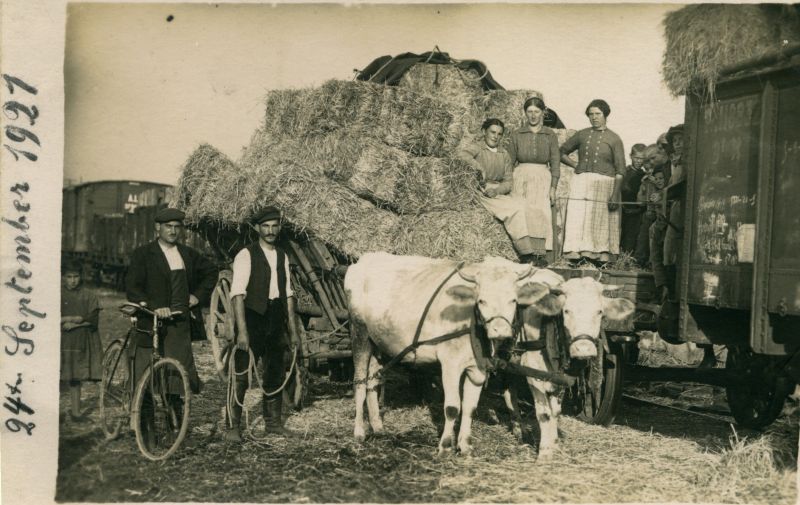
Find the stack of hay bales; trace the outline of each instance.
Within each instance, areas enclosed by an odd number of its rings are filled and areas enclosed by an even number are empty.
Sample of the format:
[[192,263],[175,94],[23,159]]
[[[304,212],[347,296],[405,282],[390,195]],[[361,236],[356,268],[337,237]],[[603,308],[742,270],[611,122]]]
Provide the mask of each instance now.
[[204,159],[223,160],[210,146],[201,146],[185,165],[176,202],[187,210],[187,218],[196,221],[204,219],[227,225],[245,222],[261,205],[278,205],[295,230],[316,236],[347,256],[356,257],[370,251],[478,261],[489,255],[517,259],[504,226],[479,204],[479,179],[476,170],[455,156],[462,143],[473,141],[484,118],[494,115],[521,125],[523,101],[537,91],[484,92],[476,72],[459,70],[450,65],[420,65],[411,67],[397,88],[360,81],[328,81],[318,88],[270,91],[266,98],[265,121],[235,164],[225,158],[224,165],[206,167],[209,183],[198,186],[195,180],[204,170],[198,167]]
[[795,5],[766,4],[762,5],[699,4],[684,7],[668,14],[664,21],[666,47],[663,59],[662,71],[665,82],[674,96],[684,95],[690,92],[712,95],[721,71],[728,66],[741,63],[752,58],[756,58],[800,42],[800,9]]

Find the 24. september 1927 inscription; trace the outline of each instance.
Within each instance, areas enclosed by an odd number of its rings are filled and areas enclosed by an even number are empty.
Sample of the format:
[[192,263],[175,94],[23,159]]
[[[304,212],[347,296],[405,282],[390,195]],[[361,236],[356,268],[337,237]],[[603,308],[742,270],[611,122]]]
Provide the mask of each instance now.
[[[30,183],[23,179],[15,183],[8,189],[12,194],[9,199],[13,204],[13,211],[2,217],[3,225],[10,227],[10,233],[0,234],[13,239],[16,263],[4,280],[2,289],[11,291],[11,298],[16,299],[17,321],[3,321],[1,328],[7,339],[4,346],[5,353],[13,358],[23,360],[32,355],[35,350],[34,332],[37,322],[46,318],[46,313],[36,309],[33,282],[32,257],[31,222]],[[3,113],[8,122],[4,127],[4,137],[2,147],[12,155],[15,163],[36,163],[39,157],[37,153],[41,147],[41,141],[34,130],[39,111],[33,100],[38,92],[36,88],[18,77],[2,74],[2,78],[12,98],[2,104]],[[33,421],[35,411],[23,398],[23,376],[18,367],[8,366],[3,372],[16,374],[14,378],[5,383],[7,389],[4,393],[4,425],[11,432],[31,435],[36,425]]]

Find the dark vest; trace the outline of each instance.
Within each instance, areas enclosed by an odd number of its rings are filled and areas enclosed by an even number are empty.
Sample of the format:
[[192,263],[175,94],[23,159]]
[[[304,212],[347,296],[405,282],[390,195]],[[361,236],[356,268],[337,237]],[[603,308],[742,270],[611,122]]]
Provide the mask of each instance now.
[[[246,290],[247,294],[244,301],[245,307],[262,315],[266,313],[268,306],[269,287],[272,273],[266,257],[258,241],[246,247],[250,255],[251,265],[250,276]],[[285,254],[280,248],[276,247],[277,257],[277,278],[279,293],[279,300],[286,310],[286,295],[287,273],[285,267]]]

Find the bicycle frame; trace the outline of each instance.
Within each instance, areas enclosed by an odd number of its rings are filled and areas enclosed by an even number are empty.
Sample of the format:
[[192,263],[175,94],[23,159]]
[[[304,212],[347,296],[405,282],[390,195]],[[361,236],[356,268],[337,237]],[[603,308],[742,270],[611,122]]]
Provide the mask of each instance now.
[[[136,310],[130,314],[131,330],[127,333],[122,346],[123,350],[127,350],[129,344],[132,331],[144,333],[148,333],[152,336],[153,351],[150,355],[149,369],[154,369],[154,365],[162,358],[159,348],[160,341],[159,336],[159,329],[163,323],[156,313],[144,307],[130,303],[126,303],[122,308],[129,307],[131,311]],[[136,313],[140,311],[152,316],[153,320],[152,329],[149,331],[140,329],[137,325],[138,319]],[[138,382],[133,380],[134,374],[135,361],[134,356],[128,356],[130,373],[129,388],[130,395],[129,402],[132,402]],[[155,374],[151,373],[149,377],[151,391],[155,389],[154,384]],[[112,369],[112,378],[122,356],[122,353],[120,353]],[[174,411],[171,413],[173,422],[178,422]],[[181,311],[176,311],[171,315],[180,315]],[[130,403],[128,405],[128,412],[132,411]]]

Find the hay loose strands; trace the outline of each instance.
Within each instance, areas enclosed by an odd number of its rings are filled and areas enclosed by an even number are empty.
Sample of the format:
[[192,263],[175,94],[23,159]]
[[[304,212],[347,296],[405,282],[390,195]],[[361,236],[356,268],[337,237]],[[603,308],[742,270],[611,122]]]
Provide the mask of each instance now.
[[795,6],[755,5],[698,4],[688,6],[667,14],[663,22],[666,42],[666,47],[662,62],[662,73],[666,84],[673,95],[678,96],[694,91],[707,96],[713,96],[715,85],[723,68],[781,49],[785,45],[800,42],[800,23]]
[[437,258],[448,258],[469,261],[481,261],[487,256],[498,256],[513,260],[517,258],[510,239],[501,223],[482,207],[465,211],[447,211],[426,213],[418,216],[404,216],[400,223],[399,229],[394,238],[394,250],[396,254],[425,256]]
[[242,196],[247,182],[235,165],[229,158],[213,147],[207,144],[202,144],[192,154],[184,165],[175,193],[174,202],[177,207],[185,211],[187,219],[190,223],[198,223],[203,219],[207,219],[228,225],[237,225],[244,210]]

